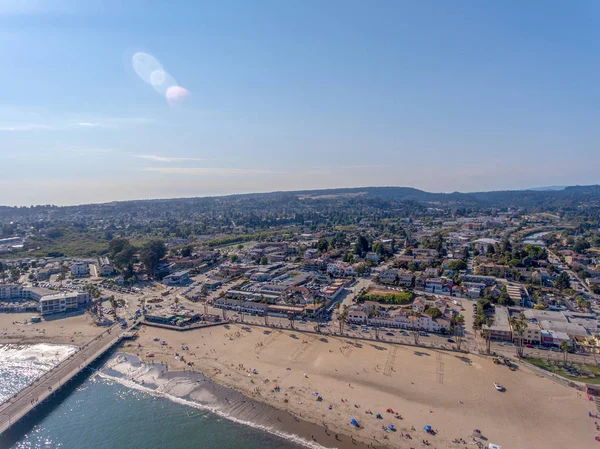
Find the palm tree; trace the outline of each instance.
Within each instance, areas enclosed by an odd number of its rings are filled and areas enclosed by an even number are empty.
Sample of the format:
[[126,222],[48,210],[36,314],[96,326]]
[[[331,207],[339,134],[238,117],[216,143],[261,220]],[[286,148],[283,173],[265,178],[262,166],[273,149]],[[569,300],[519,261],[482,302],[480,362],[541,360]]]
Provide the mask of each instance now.
[[560,345],[560,349],[563,351],[564,357],[564,364],[568,363],[567,362],[567,357],[568,353],[571,348],[568,342],[567,341],[563,341]]
[[[369,311],[369,318],[374,318],[376,319],[380,317],[381,313],[379,309],[377,308],[371,308]],[[379,339],[379,324],[378,322],[373,324],[373,326],[375,330],[376,339]]]
[[347,305],[343,305],[342,307],[342,311],[338,316],[338,320],[340,332],[340,335],[344,336],[344,325],[348,318],[349,311]]
[[[292,311],[288,313],[288,318],[290,322],[290,325],[291,329],[294,329],[295,311],[296,310],[292,309]],[[296,300],[293,298],[292,297],[289,301],[289,305],[293,308],[296,305]]]
[[342,327],[340,323],[339,324],[340,317],[341,311],[340,313],[341,304],[338,302],[336,302],[334,306],[334,307],[336,311],[336,317],[338,321],[338,323],[340,327],[340,332],[341,334],[341,329]]
[[[317,306],[319,311],[319,312],[316,317],[316,323],[315,330],[320,333],[321,332],[321,328],[320,323],[322,316],[322,310],[320,307],[323,301],[319,298],[314,298],[313,301],[313,305]],[[313,311],[313,318],[315,318],[314,312],[314,308]]]
[[464,330],[463,326],[465,321],[464,316],[460,315],[453,315],[451,320],[453,325],[454,333],[457,349],[460,350],[462,342]]
[[420,334],[419,330],[414,330],[412,334],[413,334],[415,345],[418,345],[419,343],[420,338]]
[[486,351],[488,354],[492,351],[490,350],[491,344],[491,326],[493,326],[494,322],[494,318],[492,317],[487,317],[484,322],[482,328],[482,333],[485,339],[486,343]]
[[518,341],[518,345],[516,346],[517,350],[517,356],[522,358],[523,352],[523,335],[527,326],[527,321],[523,313],[521,313],[518,319],[511,317],[509,321],[514,334],[515,332],[519,336]]

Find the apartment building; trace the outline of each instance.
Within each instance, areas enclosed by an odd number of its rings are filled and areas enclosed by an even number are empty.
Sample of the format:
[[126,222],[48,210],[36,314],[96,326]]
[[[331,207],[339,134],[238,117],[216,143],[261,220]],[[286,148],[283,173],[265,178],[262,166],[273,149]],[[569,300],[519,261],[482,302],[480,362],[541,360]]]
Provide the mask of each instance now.
[[70,270],[73,275],[76,276],[87,276],[89,273],[89,268],[87,263],[81,262],[75,262],[70,266]]

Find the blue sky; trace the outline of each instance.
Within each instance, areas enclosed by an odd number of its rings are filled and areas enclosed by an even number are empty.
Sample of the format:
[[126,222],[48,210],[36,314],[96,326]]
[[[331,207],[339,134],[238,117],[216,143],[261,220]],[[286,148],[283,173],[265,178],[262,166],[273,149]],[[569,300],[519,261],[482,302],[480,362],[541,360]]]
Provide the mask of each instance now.
[[[599,183],[600,168],[600,3],[593,1],[562,2],[384,1],[137,1],[2,0],[0,10],[0,204],[69,204],[143,198],[195,196],[262,191],[378,185],[411,186],[431,191],[469,191]],[[139,77],[132,64],[133,55],[143,53],[154,56],[173,86],[184,88],[190,94],[176,105]]]

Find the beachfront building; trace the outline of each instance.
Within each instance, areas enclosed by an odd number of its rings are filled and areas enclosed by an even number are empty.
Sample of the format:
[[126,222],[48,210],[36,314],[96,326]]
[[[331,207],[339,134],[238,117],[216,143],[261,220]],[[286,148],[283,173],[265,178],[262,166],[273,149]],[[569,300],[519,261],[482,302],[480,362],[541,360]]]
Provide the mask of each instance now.
[[22,286],[17,284],[0,284],[0,300],[5,300],[7,301],[16,298],[21,298]]
[[494,322],[492,326],[483,325],[482,330],[490,332],[491,339],[496,340],[508,341],[512,341],[512,329],[509,322],[509,313],[507,308],[500,306],[496,306],[494,316]]
[[[46,314],[73,311],[86,306],[91,303],[91,294],[87,291],[69,291],[57,292],[52,290],[36,287],[26,287],[16,284],[0,284],[0,300],[16,304],[20,304],[24,306],[29,310],[32,304],[36,304],[37,310],[42,314]],[[18,311],[19,308],[12,307],[11,310]]]
[[366,325],[422,331],[437,333],[447,332],[450,327],[450,320],[445,316],[435,319],[426,314],[416,314],[409,309],[398,309],[386,311],[382,308],[379,308],[380,312],[379,316],[375,315],[370,316],[366,306],[357,305],[350,308],[348,312],[348,321],[353,324]]

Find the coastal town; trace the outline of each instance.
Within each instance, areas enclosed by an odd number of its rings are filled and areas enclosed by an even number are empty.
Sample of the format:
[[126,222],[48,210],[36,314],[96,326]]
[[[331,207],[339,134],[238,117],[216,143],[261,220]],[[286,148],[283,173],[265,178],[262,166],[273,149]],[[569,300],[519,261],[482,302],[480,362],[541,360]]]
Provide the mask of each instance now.
[[[233,221],[228,233],[214,234],[210,240],[190,237],[152,238],[139,246],[130,237],[130,228],[108,225],[97,230],[107,237],[97,256],[69,256],[51,250],[44,257],[41,242],[53,243],[69,231],[70,225],[52,225],[31,233],[30,217],[4,224],[0,267],[0,343],[54,342],[82,345],[107,329],[136,330],[137,342],[122,343],[121,351],[134,353],[148,363],[167,363],[175,369],[197,369],[217,381],[278,408],[283,406],[264,393],[276,377],[278,393],[286,383],[288,397],[283,408],[294,415],[335,430],[338,434],[381,447],[453,447],[467,440],[482,447],[543,447],[543,441],[522,432],[513,437],[500,430],[499,424],[486,420],[487,442],[470,430],[477,411],[513,407],[516,418],[529,407],[520,401],[527,396],[540,407],[553,408],[531,399],[533,394],[557,395],[585,416],[560,417],[581,430],[582,441],[594,440],[594,423],[584,417],[600,412],[600,231],[548,213],[534,213],[517,208],[464,214],[421,211],[397,218],[360,218],[359,223],[339,225],[327,219],[318,224],[268,225],[260,233],[240,233]],[[317,418],[308,398],[298,391],[326,391],[324,377],[344,379],[351,391],[341,394],[342,404],[352,394],[357,398],[353,407],[342,405],[318,393],[320,411],[321,401],[329,401],[325,413]],[[397,403],[402,389],[402,412],[393,412],[392,427],[377,430],[388,417],[377,404]],[[469,403],[469,413],[439,421],[450,399],[460,406]],[[430,406],[408,405],[413,394],[404,390],[414,385]],[[269,383],[261,389],[253,378],[259,371],[268,373]],[[439,429],[415,438],[417,426]],[[470,391],[467,384],[461,385],[461,376],[476,383],[478,391]],[[244,379],[241,366],[255,366]],[[386,419],[364,417],[366,409]],[[488,391],[503,391],[506,394],[488,398]],[[416,387],[425,372],[432,379]],[[198,356],[203,346],[210,349],[203,357]],[[345,427],[351,417],[358,424]],[[450,436],[448,428],[462,429]],[[288,361],[290,365],[283,373],[280,368]]]

